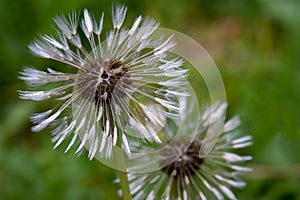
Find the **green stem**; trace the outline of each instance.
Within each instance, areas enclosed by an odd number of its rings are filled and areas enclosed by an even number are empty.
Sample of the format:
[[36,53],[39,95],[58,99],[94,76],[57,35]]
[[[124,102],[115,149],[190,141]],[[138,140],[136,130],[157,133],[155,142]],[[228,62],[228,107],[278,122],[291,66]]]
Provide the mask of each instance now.
[[115,156],[115,159],[118,167],[118,171],[117,169],[119,175],[120,183],[122,191],[123,199],[126,200],[131,200],[132,198],[131,199],[129,184],[126,169],[126,165],[123,151],[122,150],[122,140],[120,135],[119,135],[116,146],[120,148],[115,148],[114,152]]

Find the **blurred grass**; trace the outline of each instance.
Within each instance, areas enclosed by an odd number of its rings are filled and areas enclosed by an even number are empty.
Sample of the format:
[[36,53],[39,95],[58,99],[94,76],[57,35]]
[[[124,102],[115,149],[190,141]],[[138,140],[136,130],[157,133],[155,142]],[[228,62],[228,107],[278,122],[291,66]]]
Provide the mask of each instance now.
[[[269,0],[237,1],[229,0],[208,2],[203,0],[176,1],[164,0],[152,1],[151,0],[125,2],[129,9],[127,19],[128,26],[138,14],[149,15],[160,21],[163,27],[177,30],[191,36],[202,44],[215,61],[223,77],[230,106],[228,116],[239,114],[243,120],[242,131],[253,135],[255,145],[247,149],[244,154],[254,154],[253,166],[257,168],[250,177],[246,189],[236,191],[240,199],[300,199],[299,181],[300,147],[300,110],[299,106],[300,98],[300,38],[300,2],[296,0]],[[116,176],[114,172],[96,161],[88,161],[85,155],[78,158],[71,153],[63,154],[63,147],[53,151],[48,129],[39,135],[30,132],[29,114],[42,111],[40,104],[18,100],[16,90],[25,88],[24,84],[16,78],[22,66],[31,65],[41,68],[58,65],[54,62],[34,57],[28,53],[27,45],[40,33],[53,33],[52,19],[55,15],[88,8],[99,16],[101,11],[106,11],[106,23],[110,24],[111,1],[73,1],[69,0],[55,1],[43,0],[39,1],[29,0],[10,1],[0,0],[0,94],[0,199],[117,199],[116,193],[118,186],[112,183]]]

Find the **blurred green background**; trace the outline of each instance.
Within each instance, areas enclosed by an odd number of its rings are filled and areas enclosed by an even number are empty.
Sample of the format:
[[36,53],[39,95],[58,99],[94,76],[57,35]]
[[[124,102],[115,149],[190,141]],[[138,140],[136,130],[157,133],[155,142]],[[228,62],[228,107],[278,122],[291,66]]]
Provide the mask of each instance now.
[[[126,24],[130,24],[138,14],[152,17],[161,22],[161,26],[179,31],[192,37],[202,44],[215,61],[223,77],[226,88],[229,105],[228,115],[240,114],[243,123],[240,130],[253,135],[255,145],[246,149],[245,153],[254,155],[254,159],[250,164],[256,169],[248,178],[248,186],[243,190],[235,190],[239,199],[300,199],[300,89],[300,0],[238,0],[209,1],[201,0],[173,1],[169,0],[124,1],[128,8]],[[95,160],[89,162],[87,156],[76,157],[72,152],[64,154],[62,147],[52,151],[53,146],[48,129],[39,134],[31,133],[28,116],[32,113],[43,111],[47,104],[19,100],[16,90],[26,88],[25,84],[16,78],[23,66],[32,65],[40,69],[56,65],[58,63],[32,56],[28,51],[27,45],[41,33],[54,33],[52,19],[55,15],[88,8],[98,16],[105,10],[106,23],[110,23],[111,1],[47,0],[0,0],[0,117],[0,199],[118,199],[116,192],[119,186],[112,183],[116,176],[114,171]]]

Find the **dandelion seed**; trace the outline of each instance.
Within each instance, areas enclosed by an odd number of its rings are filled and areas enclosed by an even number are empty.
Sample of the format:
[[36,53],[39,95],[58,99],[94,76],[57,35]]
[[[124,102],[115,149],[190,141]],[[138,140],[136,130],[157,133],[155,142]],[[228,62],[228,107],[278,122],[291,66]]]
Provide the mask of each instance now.
[[[207,153],[205,157],[201,157],[201,153],[205,135],[210,126],[212,126],[222,120],[221,116],[225,114],[226,104],[222,104],[215,104],[207,108],[201,116],[200,125],[195,138],[184,137],[171,140],[168,145],[160,153],[160,158],[156,161],[160,168],[154,171],[142,173],[129,173],[130,187],[133,199],[222,199],[227,198],[232,199],[236,199],[236,197],[230,188],[243,188],[246,184],[240,177],[243,173],[251,171],[251,168],[243,166],[244,162],[252,159],[252,156],[242,156],[232,152],[237,148],[243,148],[252,144],[250,136],[239,137],[234,131],[240,123],[237,116],[225,123],[223,131],[213,149]],[[138,166],[145,168],[148,163],[143,163],[143,166]],[[190,123],[186,119],[184,123]],[[147,154],[142,155],[147,157]],[[133,169],[136,170],[137,166]]]
[[[162,126],[148,111],[148,104],[159,104],[162,108],[162,114],[166,117],[174,117],[179,109],[176,101],[176,96],[183,94],[185,82],[186,71],[180,68],[184,61],[174,56],[170,56],[169,52],[175,45],[171,37],[165,40],[155,40],[151,37],[160,24],[154,20],[147,17],[144,21],[141,16],[137,17],[130,29],[121,28],[127,11],[127,7],[118,5],[113,10],[112,20],[113,30],[103,33],[104,12],[98,22],[88,10],[84,10],[81,22],[75,12],[67,16],[57,16],[54,20],[58,28],[57,36],[43,35],[28,47],[34,55],[44,58],[55,60],[70,66],[74,69],[74,73],[59,72],[49,68],[47,72],[41,71],[32,67],[25,67],[19,78],[31,86],[41,86],[46,84],[57,83],[62,85],[49,90],[41,91],[19,91],[21,99],[27,99],[39,101],[55,98],[59,102],[56,106],[48,111],[32,115],[34,125],[31,130],[38,132],[50,125],[52,126],[53,142],[58,146],[67,138],[73,136],[67,150],[74,145],[77,140],[81,141],[76,152],[81,152],[85,147],[89,152],[89,158],[93,158],[97,153],[102,157],[110,158],[112,146],[116,144],[119,137],[123,142],[123,149],[130,155],[130,136],[127,130],[133,124],[138,124],[144,131],[142,135],[145,140],[159,142],[158,136],[153,134],[154,126]],[[105,34],[107,40],[102,40]]]

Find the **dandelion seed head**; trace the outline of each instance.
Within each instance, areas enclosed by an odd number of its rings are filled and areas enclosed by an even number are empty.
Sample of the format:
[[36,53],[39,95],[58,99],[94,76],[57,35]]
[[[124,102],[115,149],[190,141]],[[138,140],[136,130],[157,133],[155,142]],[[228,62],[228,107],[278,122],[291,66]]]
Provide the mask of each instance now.
[[[252,159],[252,156],[246,155],[238,155],[235,150],[251,145],[251,136],[241,136],[235,130],[240,123],[238,117],[235,117],[225,123],[220,136],[209,152],[203,152],[209,148],[204,148],[207,136],[211,137],[212,133],[207,134],[209,127],[213,127],[222,121],[227,105],[226,103],[216,103],[206,108],[199,116],[200,121],[196,133],[195,137],[189,138],[189,133],[195,125],[191,123],[189,110],[193,112],[192,105],[188,103],[186,109],[186,118],[182,121],[186,126],[182,129],[184,137],[176,137],[175,133],[169,135],[170,139],[166,147],[161,150],[158,159],[154,160],[151,154],[143,154],[143,160],[148,161],[138,166],[135,166],[129,169],[129,178],[131,193],[134,199],[223,199],[227,198],[232,199],[236,199],[236,195],[232,192],[232,188],[244,188],[246,184],[241,175],[251,171],[250,167],[244,166],[244,162]],[[139,172],[138,167],[145,169],[149,166],[154,166],[152,162],[156,162],[159,168],[142,173],[134,173]],[[146,151],[152,152],[145,147],[140,147]]]
[[[57,32],[53,36],[49,34],[42,35],[29,46],[31,53],[37,56],[62,63],[71,68],[67,74],[63,68],[57,71],[50,68],[46,71],[41,71],[33,67],[25,67],[19,78],[24,81],[30,86],[38,86],[40,91],[19,91],[20,98],[37,101],[54,99],[58,102],[48,111],[33,115],[33,131],[38,132],[50,126],[53,137],[52,141],[56,143],[55,148],[68,138],[72,139],[66,149],[67,150],[76,145],[78,154],[87,148],[89,158],[111,158],[113,149],[118,139],[122,140],[122,147],[127,154],[131,153],[131,140],[146,140],[152,142],[160,142],[155,130],[163,126],[161,121],[149,112],[149,105],[156,104],[163,108],[158,110],[164,118],[175,118],[179,116],[180,107],[177,98],[184,94],[186,82],[186,71],[180,68],[183,63],[181,59],[169,52],[176,44],[171,37],[164,39],[155,39],[153,33],[157,30],[159,23],[150,18],[137,17],[130,28],[122,27],[125,20],[127,9],[124,5],[117,5],[112,10],[112,28],[106,31],[104,25],[104,13],[102,13],[98,21],[86,8],[80,17],[75,11],[67,16],[61,15],[55,17],[54,21],[57,27]],[[138,134],[133,134],[133,130]],[[48,84],[52,84],[44,88]]]

